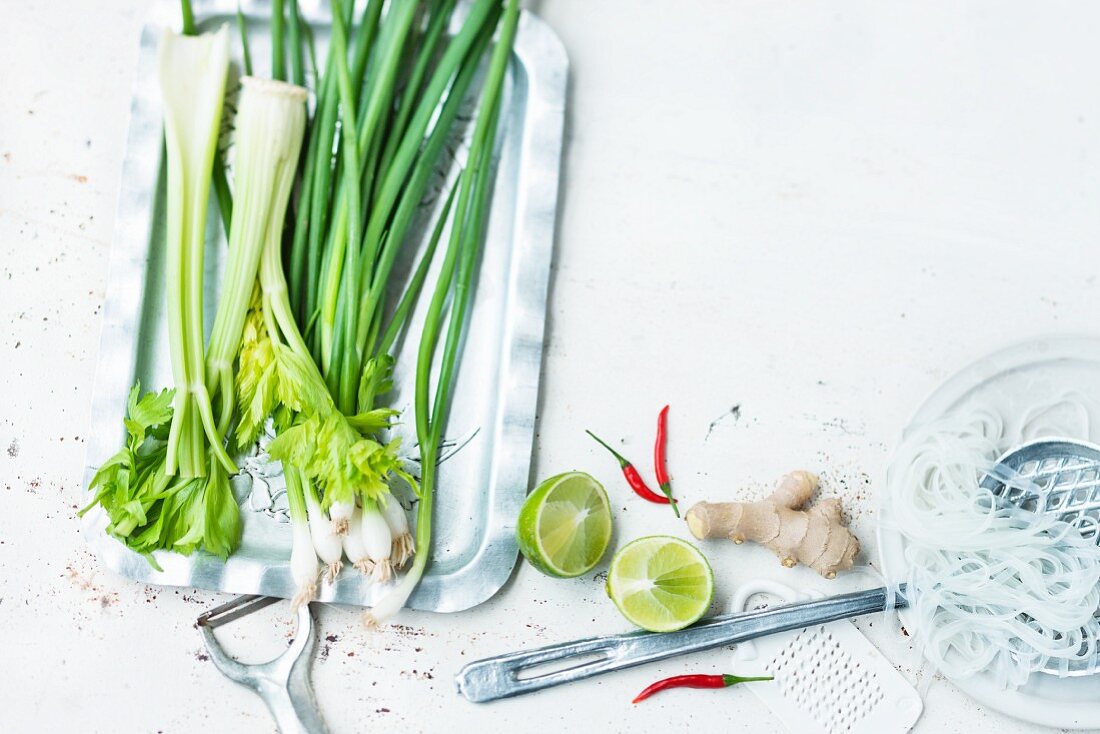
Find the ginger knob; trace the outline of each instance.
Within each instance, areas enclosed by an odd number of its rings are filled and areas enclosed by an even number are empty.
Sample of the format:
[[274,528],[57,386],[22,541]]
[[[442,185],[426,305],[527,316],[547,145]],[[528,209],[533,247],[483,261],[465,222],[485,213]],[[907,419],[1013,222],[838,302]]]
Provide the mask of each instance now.
[[850,569],[860,549],[859,541],[843,523],[839,499],[829,498],[802,509],[818,486],[818,476],[806,471],[794,471],[782,477],[769,497],[758,502],[698,503],[685,516],[691,534],[700,539],[726,537],[738,544],[746,540],[761,544],[775,552],[784,567],[792,568],[800,563],[813,569],[827,579],[833,579],[839,571]]

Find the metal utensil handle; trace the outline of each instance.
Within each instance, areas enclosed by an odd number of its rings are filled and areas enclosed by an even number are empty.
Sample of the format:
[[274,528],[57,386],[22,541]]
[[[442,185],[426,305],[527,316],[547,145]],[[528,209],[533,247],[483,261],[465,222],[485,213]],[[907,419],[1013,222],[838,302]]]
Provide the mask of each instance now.
[[[455,678],[458,691],[472,702],[485,702],[527,693],[609,672],[689,653],[736,643],[767,635],[850,618],[885,610],[890,593],[885,587],[768,609],[721,616],[680,631],[660,634],[637,632],[548,646],[533,651],[512,653],[473,662],[464,667]],[[895,595],[895,607],[906,606],[903,584]]]
[[304,687],[298,685],[293,690],[264,681],[256,689],[272,714],[280,734],[327,734],[328,730],[317,709],[311,689],[307,681]]

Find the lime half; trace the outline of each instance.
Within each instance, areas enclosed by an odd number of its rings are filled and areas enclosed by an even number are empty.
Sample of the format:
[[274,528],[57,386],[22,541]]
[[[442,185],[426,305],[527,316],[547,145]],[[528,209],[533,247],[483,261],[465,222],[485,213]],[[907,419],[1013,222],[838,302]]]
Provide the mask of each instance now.
[[652,632],[666,632],[681,629],[700,619],[709,607],[713,597],[713,573],[705,557],[691,544],[673,536],[648,536],[633,541],[618,551],[612,561],[607,580],[607,592],[623,615],[636,626]]
[[611,515],[608,498],[604,489],[594,478],[584,472],[569,472],[546,479],[529,495],[520,512],[517,527],[517,540],[524,557],[536,568],[547,575],[566,578],[582,575],[595,567],[607,549],[611,534]]

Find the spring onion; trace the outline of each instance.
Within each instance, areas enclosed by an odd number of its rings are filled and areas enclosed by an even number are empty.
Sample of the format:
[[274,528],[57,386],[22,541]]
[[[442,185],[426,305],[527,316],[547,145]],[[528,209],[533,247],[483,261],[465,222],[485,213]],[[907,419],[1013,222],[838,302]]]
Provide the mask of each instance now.
[[303,482],[304,495],[311,538],[316,554],[325,565],[325,577],[330,583],[335,580],[342,567],[343,549],[342,538],[339,533],[335,532],[333,524],[322,508],[315,487],[309,482]]
[[402,569],[413,556],[415,552],[415,545],[404,509],[396,498],[391,495],[381,504],[382,513],[389,527],[392,540],[392,547],[391,556],[394,568]]
[[371,570],[372,579],[379,582],[387,582],[392,578],[393,570],[392,550],[393,540],[389,525],[379,509],[378,504],[373,501],[369,500],[364,502],[361,513],[361,536]]
[[362,507],[356,506],[353,511],[348,530],[342,537],[344,553],[355,568],[368,577],[372,573],[372,569],[362,535]]
[[[467,321],[475,263],[479,254],[491,176],[491,160],[497,130],[503,82],[519,19],[518,0],[509,0],[501,22],[500,36],[492,54],[469,153],[470,164],[462,173],[450,241],[421,335],[416,375],[415,416],[422,468],[415,546],[420,549],[409,571],[366,615],[366,624],[373,626],[386,621],[405,605],[422,576],[427,563],[426,549],[430,547],[433,494],[438,475],[439,449],[450,403],[457,360]],[[435,353],[443,328],[443,309],[450,294],[452,300],[448,327],[434,394],[429,390]]]
[[292,546],[290,564],[291,576],[296,588],[296,592],[291,605],[296,609],[303,604],[307,604],[316,597],[318,581],[321,571],[311,532],[305,496],[304,479],[296,468],[291,465],[284,467],[284,472],[292,531]]

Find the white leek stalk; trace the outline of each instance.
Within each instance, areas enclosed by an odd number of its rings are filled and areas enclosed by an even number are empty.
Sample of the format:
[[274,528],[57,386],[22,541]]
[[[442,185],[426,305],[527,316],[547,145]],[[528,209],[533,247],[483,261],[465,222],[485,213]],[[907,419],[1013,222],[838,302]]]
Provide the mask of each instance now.
[[378,508],[377,504],[371,500],[366,500],[363,505],[361,521],[362,525],[361,534],[366,552],[372,567],[371,575],[373,580],[380,582],[387,582],[392,578],[393,566],[391,554],[393,542],[390,527]]
[[229,60],[228,32],[225,26],[216,33],[185,37],[165,31],[159,47],[159,76],[164,112],[167,182],[166,281],[170,351],[175,386],[174,411],[169,435],[165,467],[167,475],[206,476],[206,443],[231,475],[238,470],[227,454],[214,421],[212,408],[204,377],[203,286],[205,226],[214,157],[218,139]]
[[394,568],[400,569],[404,567],[415,552],[415,545],[404,509],[401,504],[391,493],[385,498],[381,506],[383,515],[388,523],[392,537],[392,556]]
[[317,555],[326,566],[325,577],[329,584],[333,582],[342,569],[342,559],[343,551],[342,536],[334,532],[332,524],[323,509],[310,480],[302,477],[305,487],[305,499],[309,525],[313,546]]

